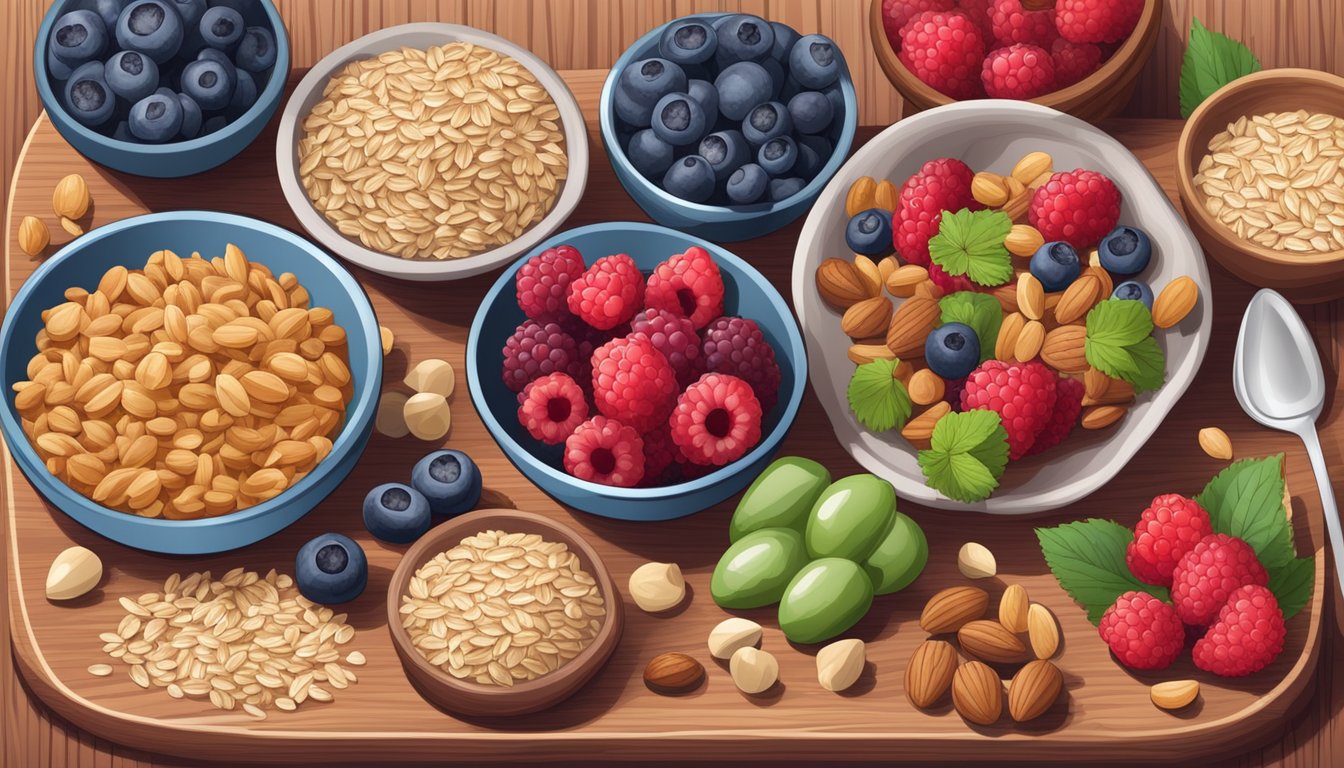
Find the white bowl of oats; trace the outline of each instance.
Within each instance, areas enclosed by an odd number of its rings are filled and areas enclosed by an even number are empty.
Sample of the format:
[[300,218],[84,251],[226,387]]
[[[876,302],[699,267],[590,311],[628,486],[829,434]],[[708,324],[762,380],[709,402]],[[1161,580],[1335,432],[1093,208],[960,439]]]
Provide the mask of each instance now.
[[502,38],[470,27],[439,23],[415,23],[379,30],[339,48],[319,61],[301,81],[282,112],[276,146],[277,169],[283,193],[303,228],[326,248],[350,262],[379,273],[408,280],[439,281],[470,277],[514,261],[558,229],[576,208],[585,188],[588,166],[587,129],[577,101],[556,72],[530,52]]

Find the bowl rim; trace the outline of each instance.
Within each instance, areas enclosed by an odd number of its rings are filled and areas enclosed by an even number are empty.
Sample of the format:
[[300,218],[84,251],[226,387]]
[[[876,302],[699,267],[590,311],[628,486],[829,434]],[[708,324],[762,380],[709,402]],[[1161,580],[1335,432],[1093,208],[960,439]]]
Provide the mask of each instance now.
[[629,186],[623,178],[627,176],[638,183],[638,189],[656,199],[663,205],[700,216],[708,221],[730,221],[740,217],[764,216],[787,209],[817,195],[845,162],[853,145],[858,123],[857,94],[847,59],[841,51],[845,66],[839,78],[845,111],[840,135],[827,162],[803,188],[786,199],[771,203],[755,203],[744,206],[720,206],[689,202],[668,193],[643,176],[629,161],[617,138],[612,105],[618,74],[635,59],[637,49],[656,42],[666,28],[689,19],[712,20],[731,15],[752,15],[738,12],[705,12],[685,15],[654,27],[626,48],[607,73],[599,98],[599,128],[604,147],[623,187],[629,191]]
[[785,438],[797,415],[808,380],[807,356],[799,324],[778,289],[745,260],[719,245],[668,227],[640,222],[618,221],[587,225],[557,233],[534,249],[539,251],[591,234],[619,229],[635,233],[654,233],[676,237],[707,250],[719,262],[727,262],[765,294],[772,308],[786,321],[787,339],[779,340],[789,348],[775,351],[777,355],[789,353],[794,372],[792,395],[783,407],[778,423],[750,452],[704,476],[672,485],[648,488],[628,488],[605,485],[576,478],[542,461],[510,435],[490,408],[482,391],[483,377],[476,363],[488,308],[512,295],[516,273],[526,261],[522,258],[502,273],[483,298],[471,325],[466,348],[466,365],[472,402],[489,433],[510,460],[526,475],[535,472],[554,482],[601,497],[635,501],[670,499],[727,480],[743,467],[768,457]]
[[1195,152],[1203,153],[1207,149],[1195,146],[1195,135],[1206,127],[1214,112],[1230,97],[1248,91],[1262,90],[1284,82],[1309,82],[1315,88],[1336,90],[1344,95],[1344,77],[1321,71],[1299,68],[1273,68],[1259,71],[1239,78],[1221,87],[1203,101],[1183,124],[1177,150],[1178,189],[1186,214],[1198,220],[1201,227],[1223,247],[1275,266],[1289,268],[1302,268],[1336,264],[1344,260],[1344,246],[1325,253],[1314,252],[1302,254],[1278,251],[1238,237],[1220,221],[1209,214],[1202,203],[1206,196],[1195,187],[1193,178],[1196,172]]
[[197,210],[146,213],[103,225],[66,245],[38,266],[23,283],[8,306],[0,333],[0,348],[8,355],[27,348],[15,339],[15,323],[11,318],[28,309],[40,284],[49,279],[63,262],[75,259],[87,248],[112,235],[131,229],[178,221],[208,221],[251,230],[286,241],[311,257],[318,265],[329,271],[349,293],[363,324],[373,326],[364,330],[366,352],[372,368],[362,372],[368,382],[361,397],[353,400],[330,454],[307,476],[277,496],[242,510],[219,516],[182,520],[143,517],[107,507],[82,495],[47,472],[17,418],[12,398],[7,396],[0,410],[0,428],[8,449],[22,469],[39,493],[64,512],[73,507],[117,522],[174,531],[203,529],[243,523],[270,515],[295,502],[296,498],[310,492],[326,474],[319,467],[334,468],[363,445],[357,439],[362,424],[373,419],[381,387],[381,349],[376,330],[376,316],[365,290],[345,267],[297,234],[268,222],[236,214]]
[[122,141],[94,131],[76,120],[69,114],[51,86],[45,51],[54,24],[73,0],[53,2],[48,9],[38,30],[33,49],[34,78],[40,99],[49,116],[58,115],[60,119],[53,121],[61,132],[72,131],[84,140],[111,149],[146,156],[170,157],[177,154],[207,147],[227,140],[244,131],[246,125],[271,108],[265,105],[278,102],[286,85],[290,68],[290,43],[287,30],[273,0],[265,0],[261,5],[275,34],[277,56],[268,83],[259,91],[257,101],[243,113],[218,131],[183,141],[152,144]]
[[[359,37],[331,51],[314,64],[298,83],[281,112],[276,139],[276,167],[283,196],[306,233],[341,258],[372,271],[395,278],[422,281],[456,280],[483,273],[518,258],[559,228],[576,211],[586,188],[590,159],[586,120],[574,94],[555,70],[530,51],[498,35],[465,25],[436,22],[416,22],[384,28]],[[297,147],[292,140],[306,111],[302,103],[329,81],[333,74],[353,60],[370,58],[369,49],[376,47],[384,51],[400,47],[399,40],[420,34],[442,37],[441,44],[461,41],[484,47],[517,60],[533,74],[550,95],[560,113],[568,165],[568,173],[549,212],[511,242],[459,259],[406,259],[368,248],[340,232],[313,205],[300,183]]]

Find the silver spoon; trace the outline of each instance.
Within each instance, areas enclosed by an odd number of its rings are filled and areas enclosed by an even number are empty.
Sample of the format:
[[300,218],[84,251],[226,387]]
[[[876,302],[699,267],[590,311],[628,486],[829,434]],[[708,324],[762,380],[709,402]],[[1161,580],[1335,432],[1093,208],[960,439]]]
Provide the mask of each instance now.
[[1325,395],[1325,379],[1321,362],[1307,328],[1289,302],[1280,294],[1270,289],[1262,289],[1253,296],[1244,315],[1235,352],[1234,369],[1234,389],[1238,400],[1245,412],[1262,425],[1295,434],[1303,441],[1313,468],[1336,566],[1336,574],[1344,592],[1344,539],[1327,467],[1315,423],[1323,408]]

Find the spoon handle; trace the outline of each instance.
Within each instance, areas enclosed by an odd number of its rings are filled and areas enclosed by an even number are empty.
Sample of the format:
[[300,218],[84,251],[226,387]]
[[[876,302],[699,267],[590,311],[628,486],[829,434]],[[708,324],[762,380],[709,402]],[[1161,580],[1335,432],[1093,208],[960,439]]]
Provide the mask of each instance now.
[[1342,591],[1344,593],[1344,537],[1327,466],[1317,431],[1314,424],[1307,424],[1300,434],[1305,446],[1312,465],[1321,500],[1332,552],[1334,557],[1336,574]]

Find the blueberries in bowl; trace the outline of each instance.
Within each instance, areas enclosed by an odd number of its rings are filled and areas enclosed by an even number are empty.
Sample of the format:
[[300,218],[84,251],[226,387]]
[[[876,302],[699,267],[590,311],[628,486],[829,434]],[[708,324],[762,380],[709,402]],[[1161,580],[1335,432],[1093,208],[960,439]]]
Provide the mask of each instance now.
[[91,61],[77,68],[66,82],[64,94],[66,107],[72,116],[82,124],[91,127],[96,127],[107,123],[114,113],[116,102],[115,96],[105,79],[103,62]]
[[760,64],[753,62],[737,62],[721,70],[714,82],[719,94],[719,106],[721,114],[729,120],[734,122],[743,120],[754,106],[771,100],[773,92],[773,81],[768,72]]
[[711,134],[702,139],[698,147],[698,154],[708,161],[715,174],[716,181],[722,181],[732,175],[734,171],[750,161],[752,157],[752,151],[742,133],[736,130],[729,129]]
[[182,92],[191,97],[204,110],[209,111],[220,110],[228,106],[232,99],[237,80],[236,70],[230,65],[222,63],[207,57],[187,64],[182,73]]
[[828,37],[812,34],[801,37],[790,50],[789,59],[789,72],[803,87],[815,90],[826,88],[837,81],[844,66],[843,60],[836,45]]
[[1134,275],[1143,271],[1150,261],[1152,250],[1149,236],[1137,228],[1123,225],[1116,228],[1103,239],[1098,248],[1099,257],[1101,266],[1113,274],[1122,275]]
[[782,136],[769,140],[763,144],[757,154],[757,164],[773,177],[777,178],[785,175],[792,169],[798,156],[797,143],[790,136]]
[[245,112],[257,99],[258,89],[254,80],[247,70],[235,69],[236,83],[227,108],[227,114],[237,117]]
[[153,59],[158,63],[164,63],[177,54],[184,36],[184,28],[181,18],[173,7],[163,0],[136,0],[122,11],[116,27],[116,40],[121,49],[137,51]]
[[742,134],[747,141],[754,146],[760,146],[773,139],[790,133],[794,127],[791,116],[786,106],[778,102],[770,101],[758,105],[749,112],[742,125]]
[[769,183],[769,199],[773,202],[781,202],[800,192],[806,185],[806,181],[800,177],[791,177],[787,178],[772,178]]
[[255,74],[263,72],[274,66],[276,59],[276,44],[273,33],[265,27],[254,26],[247,28],[241,40],[235,57],[238,68]]
[[1075,249],[1067,242],[1058,241],[1043,244],[1032,257],[1029,264],[1031,274],[1039,280],[1046,292],[1055,292],[1064,290],[1081,274],[1081,262]]
[[183,112],[181,131],[182,138],[187,139],[195,138],[201,132],[203,121],[203,114],[198,104],[190,97],[180,92],[174,95],[178,100]]
[[1118,300],[1134,300],[1143,302],[1151,310],[1153,305],[1154,295],[1150,286],[1143,282],[1130,280],[1119,284],[1113,292],[1112,298]]
[[706,80],[693,79],[688,82],[686,94],[693,100],[697,102],[707,119],[707,123],[711,122],[718,116],[719,110],[718,92],[714,85]]
[[980,344],[976,331],[965,324],[952,322],[941,325],[926,337],[925,348],[925,360],[931,370],[946,380],[960,379],[969,375],[980,364]]
[[99,57],[107,46],[108,34],[104,20],[96,13],[86,10],[77,10],[65,14],[57,20],[51,35],[51,55],[69,67],[75,67],[82,63]]
[[715,60],[722,66],[743,61],[760,61],[768,58],[774,46],[774,31],[771,25],[759,17],[743,14],[731,16],[718,30],[718,47]]
[[117,23],[121,13],[130,0],[95,0],[92,7],[93,12],[99,15],[103,22],[107,34],[114,34]]
[[850,219],[846,228],[845,238],[848,246],[855,253],[870,256],[884,256],[893,250],[892,225],[892,212],[877,208],[872,208],[858,213]]
[[713,28],[704,22],[694,19],[685,19],[668,25],[659,41],[659,55],[682,66],[703,63],[714,57],[718,44],[717,35]]
[[139,101],[132,107],[127,121],[132,135],[146,143],[163,143],[179,135],[183,120],[183,109],[175,94],[155,93]]
[[770,179],[768,174],[758,165],[754,163],[747,163],[736,168],[731,174],[726,185],[726,191],[729,199],[735,204],[746,205],[758,202],[765,196]]
[[660,179],[674,161],[674,149],[672,145],[664,141],[649,127],[635,133],[631,138],[627,147],[627,156],[633,166],[644,176],[651,179]]
[[136,51],[121,51],[109,58],[105,67],[104,76],[108,85],[116,96],[134,103],[150,95],[158,88],[159,74],[157,64],[150,58]]
[[636,62],[621,73],[614,99],[614,105],[617,117],[634,128],[650,127],[655,105],[665,96],[672,93],[685,93],[688,83],[686,75],[680,66],[668,60],[652,58]]
[[295,576],[298,587],[303,596],[316,603],[328,605],[348,602],[358,597],[367,585],[368,569],[366,555],[360,546],[350,538],[337,533],[327,533],[316,537],[302,546],[296,557]]
[[652,113],[652,129],[659,138],[675,147],[686,146],[697,142],[705,135],[706,117],[699,103],[684,93],[671,93],[660,99]]
[[246,30],[246,25],[240,13],[232,8],[225,6],[216,6],[206,10],[199,20],[197,27],[202,40],[206,46],[228,52],[233,51],[243,37]]
[[170,0],[171,5],[181,18],[185,30],[193,31],[198,30],[200,20],[207,10],[207,0]]
[[674,162],[665,175],[663,181],[663,186],[666,191],[689,202],[698,203],[707,201],[713,194],[716,185],[715,172],[706,159],[698,155],[688,155]]
[[392,543],[401,544],[415,541],[429,529],[431,521],[429,500],[414,488],[398,483],[388,483],[373,488],[366,496],[363,505],[363,520],[367,529],[378,539]]
[[482,489],[482,477],[474,461],[467,454],[456,450],[446,449],[430,453],[417,462],[412,471],[412,487],[427,498],[432,512],[435,516],[454,516],[470,510],[479,500]]
[[834,110],[830,101],[824,94],[816,91],[801,91],[788,100],[787,109],[795,129],[801,134],[820,134],[831,125],[834,115]]

